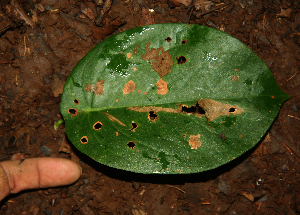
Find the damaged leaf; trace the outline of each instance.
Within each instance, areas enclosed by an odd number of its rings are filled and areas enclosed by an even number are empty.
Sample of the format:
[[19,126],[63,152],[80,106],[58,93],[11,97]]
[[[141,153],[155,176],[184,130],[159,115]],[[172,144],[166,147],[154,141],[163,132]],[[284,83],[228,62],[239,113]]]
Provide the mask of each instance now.
[[176,24],[156,24],[131,29],[106,39],[89,52],[74,68],[65,85],[61,105],[61,112],[64,118],[66,132],[69,138],[78,149],[100,163],[116,168],[141,173],[162,173],[169,174],[201,172],[218,167],[238,157],[257,144],[269,128],[277,115],[281,105],[289,96],[280,89],[270,71],[262,60],[245,45],[227,34],[212,28],[198,25]]

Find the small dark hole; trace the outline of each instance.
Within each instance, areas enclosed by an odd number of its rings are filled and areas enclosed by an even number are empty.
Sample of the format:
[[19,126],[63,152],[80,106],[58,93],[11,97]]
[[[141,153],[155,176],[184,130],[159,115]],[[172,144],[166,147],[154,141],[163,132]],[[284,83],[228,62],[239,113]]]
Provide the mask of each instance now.
[[99,122],[96,122],[93,126],[94,129],[96,130],[100,130],[102,128],[103,124],[102,123],[98,121]]
[[168,37],[164,40],[170,43],[172,40],[172,38],[170,37]]
[[184,106],[182,106],[182,112],[194,114],[205,114],[205,110],[201,107],[199,105],[197,101],[196,105],[190,107]]
[[187,59],[183,56],[181,56],[177,58],[176,56],[177,62],[177,64],[185,64],[186,60]]
[[80,140],[82,144],[86,144],[88,141],[88,140],[87,136],[83,136]]
[[235,112],[235,108],[231,108],[230,107],[229,112]]
[[183,45],[187,43],[187,40],[182,40],[181,43]]
[[136,123],[131,123],[132,128],[128,130],[133,131],[138,127],[138,124]]
[[78,109],[70,108],[68,111],[69,114],[76,116],[78,111],[76,110]]
[[134,141],[129,141],[127,144],[128,147],[131,148],[132,151],[133,149],[136,145]]
[[78,105],[79,103],[80,102],[76,99],[74,99],[74,103]]
[[153,112],[155,111],[150,111],[149,114],[149,119],[153,121],[157,119],[158,117],[158,115]]

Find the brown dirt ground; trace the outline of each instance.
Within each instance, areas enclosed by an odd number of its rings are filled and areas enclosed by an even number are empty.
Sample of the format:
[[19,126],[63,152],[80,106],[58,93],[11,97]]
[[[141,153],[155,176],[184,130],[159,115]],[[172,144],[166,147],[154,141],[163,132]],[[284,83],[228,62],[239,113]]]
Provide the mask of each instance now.
[[[300,65],[300,5],[299,1],[286,0],[276,1],[241,0],[232,2],[228,0],[200,1],[194,0],[194,4],[203,3],[199,10],[182,5],[176,6],[165,0],[114,0],[110,10],[105,14],[100,27],[83,13],[88,7],[95,14],[101,10],[102,6],[96,7],[92,1],[58,0],[19,0],[19,5],[33,22],[34,28],[23,22],[21,18],[15,15],[12,3],[8,0],[0,2],[0,25],[3,30],[0,37],[0,161],[8,160],[17,153],[28,158],[48,156],[68,158],[77,162],[83,167],[83,174],[79,181],[70,186],[29,191],[10,196],[0,203],[0,214],[172,214],[300,214],[300,184],[299,179],[300,163],[300,122],[299,118],[300,94],[300,76],[298,72]],[[220,29],[238,39],[250,47],[268,65],[281,88],[292,97],[284,103],[278,116],[268,133],[265,140],[260,142],[255,148],[236,160],[215,170],[197,174],[185,175],[141,175],[113,169],[99,164],[78,152],[66,139],[64,129],[54,130],[53,123],[61,118],[59,109],[62,87],[75,64],[96,44],[109,36],[128,29],[152,22],[157,23],[195,23]],[[205,7],[205,3],[212,3],[210,9]],[[155,11],[150,13],[149,8]]]

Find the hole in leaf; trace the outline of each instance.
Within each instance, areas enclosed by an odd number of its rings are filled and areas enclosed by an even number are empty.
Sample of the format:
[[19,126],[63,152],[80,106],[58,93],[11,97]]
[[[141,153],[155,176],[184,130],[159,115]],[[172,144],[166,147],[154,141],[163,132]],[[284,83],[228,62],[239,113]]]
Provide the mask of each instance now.
[[187,43],[187,40],[182,40],[181,43],[183,45]]
[[185,105],[181,105],[180,107],[180,111],[185,113],[196,114],[205,114],[205,110],[201,107],[200,106],[197,101],[196,105],[189,107]]
[[157,120],[158,119],[158,115],[157,114],[156,115],[154,111],[150,111],[148,115],[148,119],[153,122]]
[[82,144],[87,144],[88,140],[88,137],[87,136],[83,136],[80,140]]
[[79,103],[80,102],[76,99],[74,99],[74,102],[77,106]]
[[96,130],[100,130],[102,128],[103,124],[99,121],[97,121],[93,126],[94,129]]
[[135,141],[129,141],[127,144],[128,148],[129,147],[132,151],[134,147],[135,149],[136,143],[135,145]]
[[172,38],[171,37],[168,37],[164,40],[167,41],[169,44],[172,40]]
[[186,60],[187,60],[184,56],[181,56],[177,58],[176,56],[177,62],[177,64],[185,64]]
[[138,124],[133,122],[134,123],[131,123],[132,128],[128,130],[131,131],[135,132],[135,130],[138,126]]
[[76,116],[78,112],[77,109],[71,108],[68,110],[68,113],[74,116]]
[[235,112],[235,108],[231,108],[230,107],[229,112],[233,113],[231,112]]

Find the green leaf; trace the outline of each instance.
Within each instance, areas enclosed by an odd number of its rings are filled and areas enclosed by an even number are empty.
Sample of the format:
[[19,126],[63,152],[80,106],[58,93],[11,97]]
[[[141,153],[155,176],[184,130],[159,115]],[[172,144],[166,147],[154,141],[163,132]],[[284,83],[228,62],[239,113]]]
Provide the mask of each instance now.
[[215,168],[236,158],[254,146],[266,132],[278,114],[281,104],[290,97],[280,89],[270,71],[262,60],[245,45],[225,33],[205,26],[181,24],[156,24],[131,29],[108,38],[96,46],[77,64],[66,82],[62,98],[61,111],[65,121],[66,133],[73,144],[81,151],[100,163],[120,169],[141,173],[164,173],[171,174],[200,172]]

